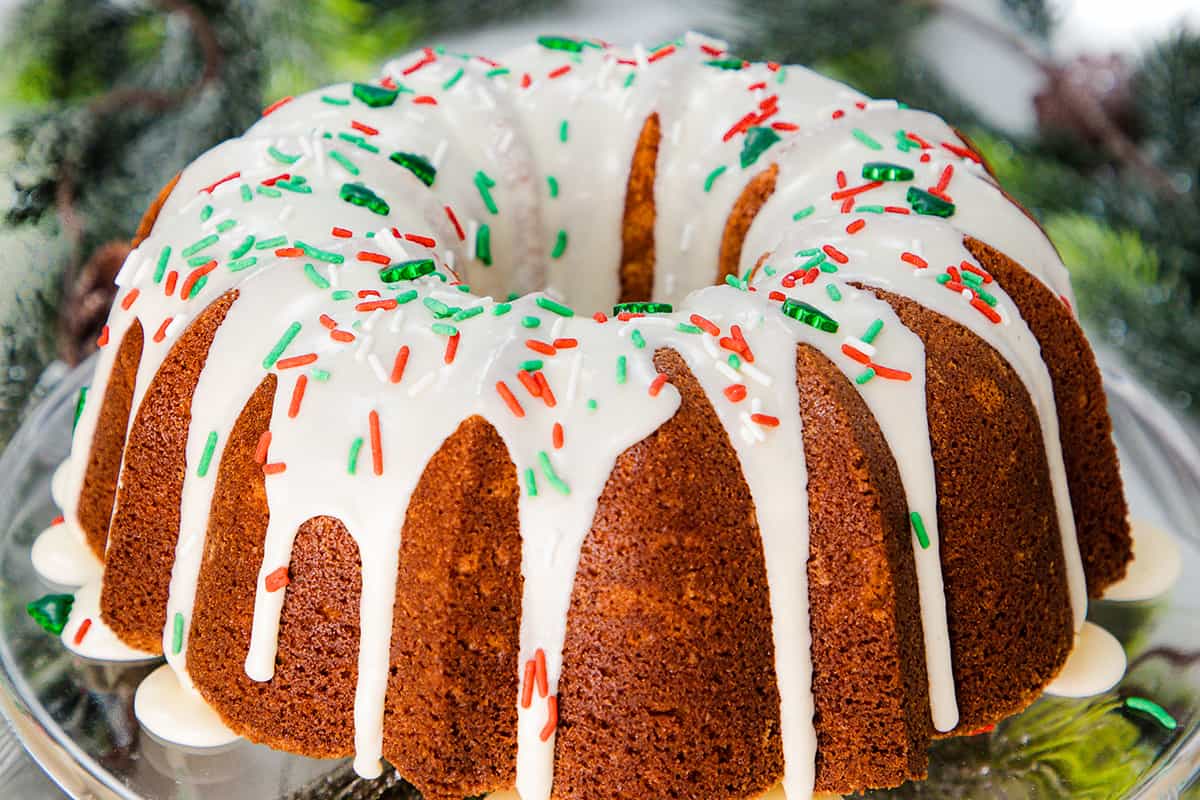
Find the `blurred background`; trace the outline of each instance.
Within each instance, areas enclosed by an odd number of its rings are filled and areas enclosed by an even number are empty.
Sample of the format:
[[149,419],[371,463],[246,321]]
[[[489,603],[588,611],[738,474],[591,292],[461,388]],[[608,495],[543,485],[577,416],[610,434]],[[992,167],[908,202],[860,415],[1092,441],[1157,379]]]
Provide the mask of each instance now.
[[248,127],[270,101],[329,82],[372,75],[384,61],[422,43],[494,55],[545,32],[654,44],[693,29],[727,39],[738,56],[807,64],[877,97],[893,98],[941,113],[980,146],[1006,187],[1040,219],[1073,272],[1081,312],[1099,346],[1120,356],[1182,414],[1200,419],[1200,347],[1200,85],[1200,4],[1195,0],[714,0],[684,4],[660,0],[310,0],[0,0],[0,426],[0,447],[48,380],[89,354],[112,297],[112,282],[141,214],[162,184],[202,151]]

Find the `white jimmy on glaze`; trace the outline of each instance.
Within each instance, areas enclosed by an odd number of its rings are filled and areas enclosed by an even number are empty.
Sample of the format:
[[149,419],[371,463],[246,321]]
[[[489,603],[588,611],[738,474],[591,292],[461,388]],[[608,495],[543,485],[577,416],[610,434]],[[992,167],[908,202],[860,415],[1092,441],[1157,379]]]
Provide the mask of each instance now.
[[[677,390],[656,380],[653,351],[668,346],[681,354],[727,430],[755,504],[769,582],[787,797],[811,796],[816,758],[806,577],[808,501],[794,359],[798,342],[818,348],[853,381],[896,456],[909,508],[924,521],[925,543],[913,536],[933,721],[939,730],[952,730],[958,719],[939,555],[933,463],[924,418],[924,348],[887,305],[850,280],[901,293],[967,326],[996,347],[1024,381],[1041,420],[1078,629],[1085,598],[1048,377],[1032,336],[1007,296],[990,286],[997,322],[934,279],[945,264],[977,264],[961,242],[967,232],[1016,256],[1067,301],[1071,296],[1062,266],[1039,230],[1012,206],[941,119],[870,99],[799,67],[731,62],[721,42],[690,34],[651,53],[577,42],[564,50],[534,44],[497,63],[429,50],[392,62],[372,86],[335,85],[280,104],[241,137],[213,149],[184,170],[149,236],[126,261],[92,389],[55,494],[66,519],[39,542],[38,568],[87,580],[63,637],[71,643],[85,618],[95,627],[73,649],[92,658],[139,658],[100,622],[96,568],[45,567],[87,550],[78,521],[78,496],[118,343],[137,319],[146,333],[134,394],[134,412],[172,345],[207,304],[234,288],[240,293],[215,337],[194,395],[163,649],[176,684],[159,675],[146,697],[196,692],[187,675],[187,636],[204,549],[210,504],[226,440],[246,400],[270,369],[278,372],[269,460],[287,467],[265,479],[270,513],[245,672],[256,681],[271,680],[285,591],[267,591],[266,576],[289,563],[296,530],[309,518],[327,514],[341,519],[360,550],[363,567],[355,725],[356,770],[367,776],[379,773],[397,561],[407,502],[428,461],[465,418],[478,414],[496,427],[521,475],[522,597],[520,664],[544,651],[550,695],[557,691],[572,583],[597,502],[618,455],[669,420],[680,404]],[[624,196],[639,133],[650,113],[658,113],[662,132],[655,185],[655,298],[683,304],[674,312],[605,323],[563,311],[552,296],[591,312],[618,300]],[[750,229],[738,266],[747,272],[765,252],[770,258],[750,281],[712,287],[725,221],[748,180],[774,162],[780,169],[776,188]],[[523,709],[518,705],[517,790],[526,800],[550,797],[555,736],[541,738],[549,710],[545,700]],[[880,184],[852,196],[863,212],[848,216],[834,193],[861,184],[863,162],[875,160],[913,169],[913,180]],[[954,198],[950,219],[903,215],[910,184]],[[780,313],[779,291],[840,321],[836,335]],[[693,322],[696,313],[726,334],[737,324],[756,358],[737,358]],[[429,259],[437,272],[411,281],[384,281],[379,268]],[[522,369],[540,370],[557,399],[553,406],[531,395],[516,377]],[[814,258],[822,262],[809,283],[788,276]],[[562,345],[549,357],[529,350],[528,338]],[[313,363],[284,369],[278,359],[315,354]],[[392,380],[399,348],[410,348],[402,378]],[[174,735],[160,716],[141,720],[164,737]],[[300,378],[307,384],[297,414],[289,414]],[[517,397],[519,416],[496,388],[501,382]],[[936,268],[917,269],[900,257],[919,255]],[[264,358],[296,322],[277,359]],[[354,441],[363,442],[353,471],[346,466]],[[548,292],[501,301],[509,290]],[[369,104],[372,87],[397,92]],[[564,432],[561,448],[551,445],[556,422]],[[372,413],[378,416],[379,446],[372,444]],[[222,738],[217,728],[188,741]],[[832,247],[845,261],[816,257]]]

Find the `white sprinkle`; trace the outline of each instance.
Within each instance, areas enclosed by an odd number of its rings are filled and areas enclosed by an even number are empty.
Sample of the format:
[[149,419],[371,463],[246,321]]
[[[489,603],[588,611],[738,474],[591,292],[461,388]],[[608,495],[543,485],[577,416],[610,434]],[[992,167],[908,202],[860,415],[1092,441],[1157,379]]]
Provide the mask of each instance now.
[[638,68],[643,70],[648,68],[650,64],[646,50],[640,43],[634,45],[633,53],[638,65]]
[[370,331],[379,318],[384,313],[384,309],[380,308],[375,308],[362,323],[362,328],[365,330]]
[[448,144],[447,140],[443,138],[439,142],[435,149],[434,154],[431,160],[435,168],[440,169],[444,157],[448,148]]
[[601,68],[597,71],[596,84],[599,87],[604,87],[607,83],[617,62],[616,56],[605,52],[602,62]]
[[870,358],[875,356],[877,349],[872,345],[854,336],[848,336],[844,339],[844,343],[862,352]]
[[477,250],[477,237],[479,225],[476,220],[472,219],[468,221],[467,236],[468,251],[473,257]]
[[582,368],[582,353],[577,351],[572,360],[565,401],[568,408],[574,404],[578,387],[578,383]]
[[404,309],[399,308],[392,312],[388,327],[389,332],[394,333],[398,333],[403,323],[404,315]]
[[[755,397],[751,399],[750,407],[751,413],[757,413],[761,412],[763,405],[760,397]],[[746,415],[748,420],[750,418]]]
[[131,252],[125,260],[114,281],[118,288],[124,288],[133,274],[138,271],[141,259],[141,253],[140,248]]
[[742,378],[725,360],[716,360],[713,365],[718,371],[732,383],[742,383]]
[[453,271],[455,266],[456,254],[454,250],[448,249],[443,252],[442,260],[444,264],[449,270]]
[[490,93],[482,85],[479,88],[480,103],[486,110],[490,111],[496,109],[496,103]]
[[754,432],[750,426],[744,425],[739,430],[739,434],[744,442],[749,445],[753,445],[755,442],[755,437]]
[[498,149],[500,153],[507,153],[512,143],[514,136],[514,132],[512,129],[508,129],[501,138],[498,144]]
[[381,383],[390,383],[390,377],[385,370],[379,356],[372,352],[367,358],[368,363]]
[[683,229],[679,245],[681,252],[686,252],[689,250],[693,236],[694,230],[694,223],[688,222]]
[[389,229],[383,229],[374,237],[374,241],[379,245],[380,249],[384,251],[395,260],[402,261],[409,259],[409,255],[400,240],[393,236]]
[[374,337],[368,334],[360,337],[358,346],[354,355],[354,360],[358,362],[363,361],[370,352],[374,342]]
[[552,324],[550,333],[552,338],[556,339],[558,338],[562,338],[563,329],[567,323],[567,318],[565,317],[558,316]]
[[706,334],[701,337],[702,346],[708,354],[715,359],[720,360],[721,356],[720,350],[718,348],[715,338]]
[[328,270],[328,278],[331,288],[335,289],[335,290],[339,288],[339,272],[338,265],[330,263]]
[[768,387],[772,385],[773,380],[770,375],[765,373],[754,365],[747,362],[742,362],[741,373],[750,378],[760,385]]
[[422,392],[432,384],[436,379],[436,372],[429,372],[408,389],[408,397],[414,397]]
[[173,338],[183,330],[189,320],[189,316],[185,314],[181,314],[175,316],[165,330],[164,333],[168,338]]
[[295,208],[290,204],[283,206],[278,217],[280,221],[287,221],[294,214]]

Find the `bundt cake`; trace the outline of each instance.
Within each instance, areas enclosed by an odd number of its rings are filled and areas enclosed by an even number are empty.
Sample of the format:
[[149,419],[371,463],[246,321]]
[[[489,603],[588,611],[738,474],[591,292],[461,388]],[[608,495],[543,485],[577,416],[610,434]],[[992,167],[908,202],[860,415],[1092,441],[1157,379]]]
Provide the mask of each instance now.
[[930,737],[970,734],[1028,706],[1066,663],[1088,603],[1122,575],[1131,554],[1126,512],[1099,372],[1073,312],[1066,271],[1038,225],[1002,191],[973,145],[936,116],[867,97],[800,67],[742,61],[717,40],[691,35],[647,50],[550,35],[500,61],[428,48],[387,65],[379,81],[338,85],[274,103],[245,135],[216,147],[185,168],[151,207],[120,275],[91,390],[81,402],[71,456],[55,483],[65,520],[34,548],[44,572],[82,583],[62,638],[78,654],[109,658],[164,656],[181,684],[236,735],[308,757],[353,757],[361,775],[377,775],[384,758],[431,800],[516,789],[522,798],[752,798],[781,785],[789,798],[896,785],[925,775]]

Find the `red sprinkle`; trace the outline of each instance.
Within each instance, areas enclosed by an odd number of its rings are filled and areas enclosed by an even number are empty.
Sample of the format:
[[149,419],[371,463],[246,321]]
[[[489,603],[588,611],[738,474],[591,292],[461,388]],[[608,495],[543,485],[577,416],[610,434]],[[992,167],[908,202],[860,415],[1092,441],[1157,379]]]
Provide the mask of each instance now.
[[520,85],[522,89],[527,89],[531,85],[532,81],[531,77],[528,73],[524,73],[520,81]]
[[330,333],[331,339],[344,343],[351,343],[357,338],[351,332],[339,330],[335,330]]
[[368,135],[378,135],[379,130],[371,126],[353,119],[351,122],[352,129],[353,128]]
[[848,257],[842,252],[832,245],[827,244],[822,247],[822,249],[831,259],[840,264],[844,264],[848,262]]
[[466,239],[464,230],[452,209],[449,205],[444,205],[444,211],[454,227],[457,235],[461,242]]
[[319,318],[320,323],[325,327],[330,330],[336,329],[337,325],[336,321],[334,320],[326,314],[321,314]]
[[[838,170],[835,176],[835,181],[839,189],[844,189],[847,185],[847,179],[844,170]],[[836,197],[832,199],[837,199]]]
[[197,281],[203,276],[211,272],[217,267],[217,260],[212,260],[192,271],[186,278],[181,286],[179,295],[180,299],[184,300],[188,299]]
[[840,119],[845,116],[845,111],[840,109],[833,111],[831,117],[835,120]]
[[303,249],[296,247],[288,247],[286,248],[279,248],[274,251],[274,254],[278,257],[297,257],[305,255]]
[[128,310],[136,300],[140,293],[139,289],[135,287],[124,297],[121,303],[122,310]]
[[91,626],[92,622],[91,618],[85,618],[79,627],[73,639],[73,643],[77,646],[81,644]]
[[381,437],[380,420],[377,411],[372,410],[369,415],[370,436],[372,452],[373,471],[377,475],[383,475],[383,458]]
[[276,101],[265,108],[262,112],[262,116],[267,116],[293,100],[293,96],[286,96]]
[[219,179],[213,183],[201,189],[201,192],[212,194],[215,189],[222,184],[240,177],[240,171],[236,171]]
[[436,245],[436,240],[431,237],[410,233],[407,233],[403,235],[406,240],[423,246],[429,248],[434,248]]
[[658,60],[672,54],[676,51],[675,45],[670,44],[650,55],[647,59],[649,63],[653,63]]
[[271,177],[260,182],[262,185],[269,186],[274,186],[274,184],[281,180],[290,180],[291,176],[290,173],[281,173],[281,174]]
[[718,336],[720,333],[720,328],[710,321],[698,314],[692,314],[689,318],[690,322],[712,336]]
[[547,380],[542,372],[538,371],[534,376],[541,390],[541,398],[547,407],[552,408],[556,406],[556,399]]
[[317,354],[312,353],[299,355],[281,359],[276,362],[276,367],[280,370],[304,366],[314,362],[318,359]]
[[663,387],[668,381],[668,375],[661,373],[659,373],[651,383],[648,390],[650,397],[657,397]]
[[333,236],[341,238],[348,238],[352,236],[352,231],[336,226],[332,228],[331,232]]
[[538,648],[535,652],[534,662],[535,664],[535,679],[539,697],[545,698],[548,694],[548,676],[545,655],[543,648]]
[[787,299],[785,294],[777,290],[772,290],[768,296],[769,299],[778,302],[782,302]]
[[427,95],[422,95],[414,98],[412,102],[415,104],[434,105],[438,105],[437,101],[434,97]]
[[603,324],[607,322],[609,318],[602,312],[598,311],[593,314],[593,320],[599,324]]
[[254,460],[259,464],[265,464],[268,454],[269,448],[272,438],[272,433],[268,430],[262,433],[259,439],[254,456]]
[[873,190],[883,185],[884,181],[874,181],[854,187],[845,188],[843,183],[839,181],[839,190],[830,194],[831,200],[841,200],[852,197],[865,192]]
[[978,276],[982,279],[984,284],[988,284],[993,282],[992,276],[987,272],[973,265],[969,261],[963,260],[960,265],[963,270],[974,274]]
[[164,292],[166,296],[171,296],[174,292],[178,277],[178,272],[175,270],[171,270],[168,274],[164,284]]
[[288,411],[289,418],[294,418],[298,416],[307,385],[308,379],[306,375],[301,374],[297,379],[293,391]]
[[403,345],[399,349],[395,358],[390,378],[390,382],[395,384],[400,382],[404,373],[410,353],[410,349],[407,345]]
[[976,163],[982,163],[981,158],[969,148],[962,147],[948,143],[942,141],[941,146],[951,152],[961,157],[966,158]]
[[723,390],[725,395],[730,401],[735,403],[743,401],[747,394],[746,386],[742,384],[732,384]]
[[547,355],[552,356],[556,354],[555,346],[533,339],[527,339],[525,343],[527,348],[536,352]]
[[268,475],[273,475],[280,474],[286,471],[286,464],[282,462],[263,464],[263,472]]
[[166,337],[167,330],[174,317],[166,317],[160,325],[151,339],[156,343],[161,343]]
[[436,57],[432,49],[427,47],[423,49],[423,56],[417,61],[403,70],[401,75],[409,75],[435,61]]
[[525,417],[525,412],[511,391],[503,381],[498,381],[496,385],[496,390],[502,398],[510,410],[516,417],[521,418]]
[[911,213],[910,209],[905,207],[891,206],[885,206],[884,210],[889,213],[904,215],[908,215]]
[[867,225],[864,219],[857,219],[846,226],[846,232],[852,235],[863,229]]
[[779,427],[780,421],[777,417],[760,413],[751,414],[750,420],[765,427]]
[[982,300],[975,296],[969,303],[993,323],[997,324],[1001,322],[1001,318],[998,313]]
[[60,514],[50,521],[50,526],[56,526],[65,523],[65,517]]
[[267,592],[274,592],[284,588],[290,584],[289,570],[287,566],[283,566],[273,571],[266,576],[264,580],[264,586]]
[[863,364],[870,364],[870,358],[868,355],[848,344],[843,344],[841,347],[842,352],[853,360]]
[[457,332],[448,337],[444,354],[444,363],[449,364],[454,361],[459,343],[461,334]]
[[540,385],[530,372],[523,370],[519,370],[517,374],[519,380],[522,384],[533,397],[541,397],[542,391]]
[[906,251],[901,254],[900,259],[905,262],[917,268],[923,269],[928,267],[928,262],[921,257],[911,252]]
[[360,303],[355,306],[355,310],[361,312],[369,312],[377,310],[393,310],[398,307],[398,301],[392,298],[368,301]]
[[564,65],[550,72],[547,77],[551,79],[556,79],[568,73],[571,69],[571,65]]
[[556,696],[550,696],[547,700],[548,714],[548,718],[546,723],[539,735],[541,741],[547,741],[553,734],[557,725],[557,700]]
[[578,346],[578,341],[574,338],[559,338],[554,340],[553,345],[555,349],[571,349]]
[[911,380],[912,375],[906,371],[885,367],[871,362],[870,366],[875,372],[878,377],[894,380],[907,381]]
[[107,345],[109,341],[109,325],[104,325],[100,334],[96,341],[97,347],[103,347]]
[[564,432],[561,423],[557,422],[556,421],[552,429],[552,442],[554,449],[562,449],[564,442]]
[[390,264],[391,259],[387,255],[379,253],[367,251],[359,251],[356,256],[359,261],[369,262],[384,265]]
[[522,687],[521,708],[529,708],[532,703],[532,698],[534,686],[535,664],[532,659],[526,662]]

